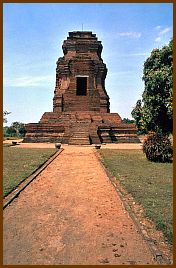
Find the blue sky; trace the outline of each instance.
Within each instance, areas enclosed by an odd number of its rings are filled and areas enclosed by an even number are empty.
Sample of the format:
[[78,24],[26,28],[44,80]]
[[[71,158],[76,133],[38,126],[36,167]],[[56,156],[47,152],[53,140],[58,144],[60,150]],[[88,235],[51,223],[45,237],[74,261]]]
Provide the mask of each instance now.
[[102,58],[108,69],[107,77],[105,82],[106,90],[110,98],[110,108],[111,112],[118,112],[122,118],[126,117],[131,118],[131,112],[137,100],[141,98],[144,87],[142,79],[143,65],[153,48],[159,48],[168,43],[173,35],[173,3],[128,3],[124,4],[116,3],[105,3],[73,4],[67,3],[49,4],[38,4],[6,3],[3,9],[3,62],[4,70],[3,93],[3,109],[12,112],[8,117],[8,125],[15,121],[26,123],[39,121],[43,113],[52,111],[53,104],[52,100],[54,95],[56,62],[58,58],[63,56],[62,47],[62,43],[67,37],[69,31],[81,31],[83,23],[83,30],[95,33],[103,45]]

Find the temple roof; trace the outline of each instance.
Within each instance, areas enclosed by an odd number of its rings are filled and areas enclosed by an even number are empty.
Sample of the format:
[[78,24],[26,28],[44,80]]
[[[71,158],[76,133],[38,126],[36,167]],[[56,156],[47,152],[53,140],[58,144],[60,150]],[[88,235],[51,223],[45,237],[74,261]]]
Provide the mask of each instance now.
[[96,34],[94,34],[90,31],[72,31],[74,32],[69,32],[69,37],[66,38],[68,39],[90,39],[97,40]]

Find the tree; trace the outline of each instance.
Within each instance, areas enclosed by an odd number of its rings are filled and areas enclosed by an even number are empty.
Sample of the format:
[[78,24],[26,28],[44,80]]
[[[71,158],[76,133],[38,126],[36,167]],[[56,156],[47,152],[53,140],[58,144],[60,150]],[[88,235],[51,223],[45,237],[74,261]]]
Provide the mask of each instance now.
[[9,112],[5,110],[4,112],[3,110],[3,122],[6,123],[7,123],[7,120],[6,115],[10,114],[12,112]]
[[173,123],[173,110],[172,106],[173,96],[173,58],[172,54],[173,48],[173,40],[171,40],[169,44],[160,49],[154,49],[151,53],[150,57],[146,60],[144,64],[143,79],[145,87],[142,97],[143,105],[142,110],[143,118],[145,126],[148,131],[152,131],[159,132],[167,134],[168,133],[172,133]]
[[17,122],[18,121],[14,122],[11,124],[11,128],[15,129],[17,136],[24,136],[25,135],[25,131],[24,124],[25,123]]
[[128,118],[123,118],[122,122],[128,124],[133,124],[135,121]]
[[13,122],[10,127],[7,127],[7,126],[3,128],[4,132],[4,136],[7,137],[24,137],[26,132],[25,130],[24,123],[18,122]]
[[142,101],[140,100],[138,100],[135,107],[134,108],[131,113],[132,117],[135,119],[135,123],[138,130],[141,134],[144,133],[146,133],[145,124],[143,118],[143,112]]
[[16,131],[13,127],[9,126],[11,127],[7,127],[5,131],[5,136],[8,137],[15,137],[17,135]]
[[23,126],[24,127],[20,127],[18,131],[19,132],[19,136],[22,137],[24,137],[26,133],[25,127]]

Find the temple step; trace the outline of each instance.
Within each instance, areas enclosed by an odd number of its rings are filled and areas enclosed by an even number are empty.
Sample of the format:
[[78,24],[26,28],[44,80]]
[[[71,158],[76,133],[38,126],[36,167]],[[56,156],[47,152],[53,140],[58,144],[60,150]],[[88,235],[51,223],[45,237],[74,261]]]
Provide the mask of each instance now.
[[[98,132],[100,137],[101,142],[106,143],[140,143],[140,141],[138,137],[133,128],[126,129],[120,128],[120,126],[118,128],[107,128],[109,127],[103,128],[99,128]],[[124,126],[122,125],[121,125],[122,128]]]
[[111,140],[113,140],[110,142],[121,143],[139,143],[139,139],[137,135],[124,134],[120,135],[119,133],[119,135],[111,136]]
[[90,143],[89,137],[89,133],[87,131],[83,132],[85,131],[80,132],[80,131],[78,132],[74,132],[72,136],[70,137],[69,142],[70,145],[89,145]]
[[90,122],[86,120],[77,120],[77,121],[72,123],[71,126],[71,133],[72,133],[69,140],[69,144],[72,145],[88,145],[90,144],[89,133],[89,128]]

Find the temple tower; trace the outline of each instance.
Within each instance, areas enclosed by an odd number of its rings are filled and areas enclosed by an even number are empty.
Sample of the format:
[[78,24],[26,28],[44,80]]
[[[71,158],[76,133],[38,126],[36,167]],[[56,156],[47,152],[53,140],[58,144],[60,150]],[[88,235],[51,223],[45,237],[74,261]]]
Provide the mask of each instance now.
[[88,31],[77,31],[75,32],[70,32],[62,47],[64,56],[59,58],[57,62],[56,75],[56,81],[53,102],[53,112],[45,112],[38,123],[30,123],[25,125],[26,135],[23,142],[59,142],[69,144],[89,145],[90,144],[120,142],[140,142],[136,134],[137,130],[133,124],[123,124],[121,118],[118,113],[110,113],[109,102],[109,97],[105,89],[105,80],[107,72],[106,66],[101,57],[102,47],[101,41],[98,41],[96,35]]
[[105,80],[107,72],[107,69],[101,57],[102,47],[101,41],[98,41],[96,35],[91,32],[81,32],[78,31],[74,32],[69,32],[69,37],[64,42],[62,47],[64,55],[64,57],[60,57],[57,62],[56,75],[56,85],[54,94],[53,105],[53,111],[56,112],[85,111],[109,112],[109,98],[106,92],[105,87]]

